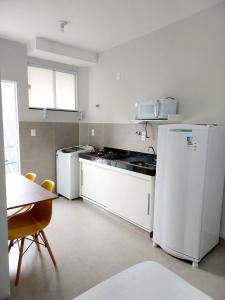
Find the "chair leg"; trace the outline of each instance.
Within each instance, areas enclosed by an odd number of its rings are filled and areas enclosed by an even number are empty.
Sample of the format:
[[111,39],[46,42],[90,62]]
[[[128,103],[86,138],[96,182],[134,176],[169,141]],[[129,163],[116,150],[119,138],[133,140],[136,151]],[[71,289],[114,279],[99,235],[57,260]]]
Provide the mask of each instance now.
[[15,282],[15,286],[17,286],[19,281],[21,267],[23,252],[24,244],[24,240],[26,239],[22,238],[21,241],[20,249],[19,252],[19,256],[17,270],[16,278]]
[[12,245],[13,247],[13,242],[15,241],[11,240],[10,241],[10,242],[8,246],[8,252],[10,252]]
[[40,253],[40,247],[38,238],[38,234],[37,233],[33,235],[32,236],[36,244],[38,250]]
[[51,258],[55,267],[57,267],[57,265],[54,257],[49,244],[45,234],[43,230],[40,231],[40,232],[43,238],[45,245],[47,248]]

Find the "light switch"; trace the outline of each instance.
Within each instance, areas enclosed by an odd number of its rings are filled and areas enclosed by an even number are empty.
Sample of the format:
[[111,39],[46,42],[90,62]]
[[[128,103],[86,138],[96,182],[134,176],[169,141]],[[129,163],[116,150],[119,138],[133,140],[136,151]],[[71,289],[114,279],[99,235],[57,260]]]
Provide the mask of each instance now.
[[31,136],[34,137],[36,136],[36,129],[31,129]]
[[141,140],[144,141],[146,140],[146,132],[144,131],[142,131],[141,136]]
[[93,128],[91,131],[91,135],[94,136],[95,136],[95,130]]

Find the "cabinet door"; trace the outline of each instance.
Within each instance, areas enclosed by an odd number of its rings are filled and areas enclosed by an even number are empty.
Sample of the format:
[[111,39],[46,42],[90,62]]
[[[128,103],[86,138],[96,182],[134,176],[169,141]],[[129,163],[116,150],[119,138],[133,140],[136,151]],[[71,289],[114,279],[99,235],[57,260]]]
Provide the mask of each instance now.
[[82,196],[98,203],[106,207],[108,206],[109,194],[108,182],[109,182],[108,170],[105,169],[100,166],[99,167],[88,163],[82,162],[81,163],[81,196]]
[[150,218],[151,198],[151,179],[148,180],[130,175],[112,171],[110,173],[110,181],[112,184],[110,190],[110,198],[108,205],[110,210],[131,221],[149,230],[151,226]]

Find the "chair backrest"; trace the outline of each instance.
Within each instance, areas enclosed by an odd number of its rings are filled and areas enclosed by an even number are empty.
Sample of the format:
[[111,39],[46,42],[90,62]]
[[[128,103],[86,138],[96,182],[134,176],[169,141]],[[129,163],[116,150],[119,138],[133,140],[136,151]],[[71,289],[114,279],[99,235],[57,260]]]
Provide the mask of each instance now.
[[29,172],[30,173],[26,173],[24,176],[28,179],[34,182],[35,182],[37,175],[35,173]]
[[[42,222],[46,223],[46,227],[49,222],[50,222],[52,214],[52,200],[48,200],[44,201],[34,204],[34,206],[32,209],[32,213],[34,214],[35,218],[41,222]],[[54,190],[55,184],[53,181],[49,180],[44,180],[41,184],[42,187],[51,192],[55,191]]]
[[53,181],[49,180],[44,180],[41,184],[42,187],[51,192],[53,192],[55,187],[55,183]]

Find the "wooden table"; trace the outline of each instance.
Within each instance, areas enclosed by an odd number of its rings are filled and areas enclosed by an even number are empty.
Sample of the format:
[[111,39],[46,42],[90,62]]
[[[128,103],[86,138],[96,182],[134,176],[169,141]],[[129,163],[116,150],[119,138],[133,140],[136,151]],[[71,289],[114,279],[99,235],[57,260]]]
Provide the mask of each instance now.
[[31,204],[35,204],[35,203],[48,200],[52,200],[57,198],[59,197],[55,194],[46,190],[39,185],[35,183],[23,176],[17,173],[15,174],[7,174],[6,177],[6,187],[7,205],[7,209],[19,208],[16,213],[10,216],[11,217],[20,211],[23,207],[24,206]]

